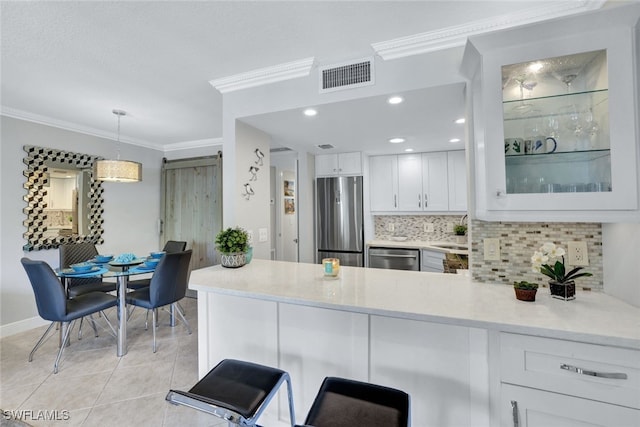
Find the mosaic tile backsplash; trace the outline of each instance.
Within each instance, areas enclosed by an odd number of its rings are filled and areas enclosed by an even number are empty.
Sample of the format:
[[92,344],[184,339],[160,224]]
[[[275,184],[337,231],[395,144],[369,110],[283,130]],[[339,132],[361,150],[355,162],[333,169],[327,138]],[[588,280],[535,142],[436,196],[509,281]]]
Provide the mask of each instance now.
[[[544,242],[551,241],[567,250],[568,241],[583,241],[587,243],[589,265],[583,270],[594,274],[590,277],[582,277],[576,280],[576,286],[580,289],[598,291],[603,291],[602,232],[601,223],[529,223],[489,222],[473,220],[470,223],[470,269],[474,280],[479,282],[512,284],[516,281],[524,280],[537,283],[541,286],[548,286],[548,278],[540,273],[533,272],[531,268],[531,256]],[[375,238],[384,240],[394,236],[407,236],[409,240],[428,241],[456,241],[456,235],[446,231],[448,223],[459,224],[461,220],[466,224],[468,218],[461,216],[390,215],[374,217],[375,229]],[[484,238],[500,238],[501,259],[497,261],[484,261]],[[435,231],[430,233],[424,231],[424,223],[432,223]],[[394,232],[389,232],[389,224],[393,224]]]
[[[584,241],[587,245],[588,265],[583,271],[591,272],[593,276],[576,279],[576,286],[580,289],[598,291],[603,291],[602,232],[601,223],[525,223],[491,222],[471,220],[472,235],[470,268],[473,279],[479,282],[504,283],[512,285],[514,281],[524,280],[537,283],[541,286],[547,286],[549,280],[547,276],[532,271],[530,259],[534,252],[544,243],[549,241],[561,246],[567,251],[568,241]],[[500,261],[484,261],[484,238],[500,238]]]
[[[460,224],[461,219],[463,224],[467,224],[467,216],[440,216],[410,215],[389,215],[387,216],[374,216],[375,228],[374,234],[376,239],[384,240],[396,236],[406,236],[408,240],[423,241],[447,241],[456,242],[456,236],[451,232],[446,231],[448,223],[452,223],[456,225]],[[434,232],[425,232],[425,225],[429,223],[433,224]],[[389,224],[393,224],[394,232],[389,231]]]

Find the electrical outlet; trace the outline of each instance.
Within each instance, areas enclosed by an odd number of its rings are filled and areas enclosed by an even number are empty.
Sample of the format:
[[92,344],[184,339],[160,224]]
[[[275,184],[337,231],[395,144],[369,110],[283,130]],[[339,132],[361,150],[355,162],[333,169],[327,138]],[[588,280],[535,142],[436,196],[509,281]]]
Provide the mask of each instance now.
[[580,241],[576,241],[572,242],[568,242],[568,264],[572,266],[589,266],[587,247],[586,242]]
[[497,238],[485,238],[484,241],[484,260],[500,260],[500,240]]
[[268,229],[266,228],[260,228],[259,231],[259,242],[264,242],[268,241]]
[[387,229],[388,227],[388,231],[390,232],[394,232],[394,223],[389,223]]
[[452,222],[448,222],[446,225],[446,232],[454,233],[454,224]]
[[424,232],[431,233],[432,233],[435,231],[433,223],[427,223],[429,222],[425,223],[424,224]]

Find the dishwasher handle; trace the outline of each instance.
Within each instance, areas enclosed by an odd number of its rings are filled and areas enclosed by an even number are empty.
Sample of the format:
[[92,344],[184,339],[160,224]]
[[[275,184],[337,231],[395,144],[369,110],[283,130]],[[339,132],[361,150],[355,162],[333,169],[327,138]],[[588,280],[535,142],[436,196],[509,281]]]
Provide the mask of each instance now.
[[417,255],[407,254],[390,254],[388,253],[384,254],[370,253],[370,256],[375,257],[396,258],[417,258]]

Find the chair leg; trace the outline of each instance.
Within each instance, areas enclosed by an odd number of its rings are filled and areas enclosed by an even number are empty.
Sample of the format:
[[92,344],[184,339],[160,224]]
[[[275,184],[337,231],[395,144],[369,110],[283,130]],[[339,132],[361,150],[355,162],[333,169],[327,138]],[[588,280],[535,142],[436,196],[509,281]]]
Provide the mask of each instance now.
[[292,427],[296,426],[295,425],[295,414],[293,398],[292,387],[291,380],[289,374],[287,373],[285,378],[287,386],[288,402],[289,406],[290,418],[290,423]]
[[176,305],[181,312],[183,316],[184,314],[185,316],[185,312],[186,313],[184,309],[181,305],[180,302],[176,302]]
[[[186,327],[189,334],[192,334],[192,331],[188,322],[183,314],[180,310],[176,308],[174,311],[180,316]],[[175,304],[176,303],[172,304],[175,308]]]
[[91,325],[94,331],[94,336],[97,337],[99,336],[98,333],[97,327],[94,319],[92,314],[90,315],[89,316],[89,320],[90,318]]
[[108,318],[106,314],[102,311],[100,312],[102,316],[103,318],[104,316],[105,321],[109,327],[111,331],[113,336],[117,338],[117,333],[115,329]]
[[145,320],[145,330],[148,330],[148,324],[149,310],[146,311]]
[[33,348],[29,355],[28,361],[31,362],[36,351],[44,342],[46,337],[53,327],[55,324],[57,327],[57,322],[51,322],[51,323],[47,329],[41,337]]
[[80,318],[79,328],[78,333],[78,340],[81,340],[82,338],[82,330],[83,322],[84,318]]
[[63,345],[61,345],[60,349],[56,358],[54,365],[54,374],[58,374],[58,368],[60,360],[65,348],[67,343],[69,339],[70,333],[74,325],[75,321],[72,321],[67,327],[64,334],[62,342],[63,342]]
[[153,343],[153,352],[155,353],[157,348],[156,343],[156,328],[157,318],[157,314],[156,309],[152,310],[152,323]]

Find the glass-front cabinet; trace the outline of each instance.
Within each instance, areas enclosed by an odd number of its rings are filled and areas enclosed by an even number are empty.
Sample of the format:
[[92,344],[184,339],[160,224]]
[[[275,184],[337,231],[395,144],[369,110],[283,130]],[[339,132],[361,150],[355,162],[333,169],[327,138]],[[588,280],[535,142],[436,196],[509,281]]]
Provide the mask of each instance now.
[[[597,221],[605,222],[637,217],[639,212],[638,181],[638,80],[637,54],[634,50],[635,25],[621,10],[613,14],[622,19],[598,19],[591,15],[529,26],[469,39],[465,60],[472,74],[474,150],[476,169],[476,213],[480,219]],[[640,8],[627,8],[636,13]]]

